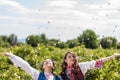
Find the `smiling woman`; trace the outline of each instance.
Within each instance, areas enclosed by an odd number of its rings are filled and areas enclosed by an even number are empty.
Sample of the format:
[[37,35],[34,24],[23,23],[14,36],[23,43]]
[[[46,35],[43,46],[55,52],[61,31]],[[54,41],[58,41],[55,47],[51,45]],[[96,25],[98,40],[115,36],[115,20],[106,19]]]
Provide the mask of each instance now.
[[43,72],[40,72],[29,65],[29,63],[25,61],[21,58],[10,53],[5,52],[1,53],[5,56],[8,56],[11,61],[12,61],[14,65],[20,67],[30,75],[32,75],[30,76],[34,79],[32,80],[60,80],[60,78],[53,73],[54,66],[54,62],[50,59],[46,59],[43,63],[42,69],[43,67]]
[[104,63],[114,58],[119,57],[120,57],[120,54],[116,54],[116,53],[111,56],[100,59],[87,62],[78,63],[78,57],[72,52],[67,52],[64,57],[62,65],[61,64],[62,69],[61,76],[63,80],[84,80],[84,76],[87,71],[87,70],[95,68],[102,68],[103,64]]

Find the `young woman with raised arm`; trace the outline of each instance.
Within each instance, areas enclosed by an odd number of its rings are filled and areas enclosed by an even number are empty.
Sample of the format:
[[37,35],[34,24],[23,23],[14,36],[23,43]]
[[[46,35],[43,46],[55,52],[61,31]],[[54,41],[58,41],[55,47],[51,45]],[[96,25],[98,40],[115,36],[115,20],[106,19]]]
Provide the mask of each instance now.
[[28,62],[27,62],[21,58],[17,56],[12,54],[12,53],[5,52],[1,53],[5,56],[8,56],[11,61],[12,61],[14,65],[20,67],[26,72],[30,75],[32,75],[30,76],[34,79],[32,80],[60,80],[60,78],[54,74],[53,73],[54,65],[55,65],[53,61],[50,59],[46,59],[43,63],[42,67],[44,71],[42,72],[39,71],[35,69],[31,66],[30,66]]
[[100,59],[87,62],[78,63],[78,58],[77,60],[78,57],[72,52],[67,52],[64,57],[62,65],[61,64],[62,70],[60,75],[62,79],[63,80],[84,80],[84,76],[88,69],[98,68],[102,68],[103,64],[104,63],[111,60],[112,59],[118,57],[120,57],[120,54],[114,54],[111,56]]

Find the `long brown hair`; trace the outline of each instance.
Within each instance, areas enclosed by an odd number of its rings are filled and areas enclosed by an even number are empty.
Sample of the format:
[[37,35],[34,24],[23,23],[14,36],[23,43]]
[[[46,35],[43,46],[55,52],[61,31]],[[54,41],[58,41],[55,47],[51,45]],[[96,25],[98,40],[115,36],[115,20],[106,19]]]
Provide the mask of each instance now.
[[67,63],[66,64],[65,60],[68,54],[71,54],[73,56],[74,60],[74,64],[72,65],[74,69],[73,73],[74,73],[75,78],[77,78],[79,76],[79,72],[81,72],[78,62],[78,58],[77,60],[75,53],[71,52],[67,52],[64,57],[63,61],[61,65],[62,70],[61,75],[61,76],[63,79],[64,80],[65,79],[63,73],[64,75],[64,73],[66,69]]

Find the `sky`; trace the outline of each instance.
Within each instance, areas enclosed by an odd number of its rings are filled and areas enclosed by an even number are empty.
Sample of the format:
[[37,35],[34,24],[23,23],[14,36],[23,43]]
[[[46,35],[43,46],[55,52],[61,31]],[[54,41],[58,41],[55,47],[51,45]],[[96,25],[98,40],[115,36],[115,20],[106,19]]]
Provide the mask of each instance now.
[[38,35],[44,33],[46,34],[47,38],[52,39],[52,38],[59,39],[62,41],[66,41],[72,39],[77,38],[84,30],[89,29],[93,30],[98,36],[99,34],[99,38],[111,36],[111,37],[115,37],[119,42],[120,40],[120,4],[119,6],[120,0],[0,0],[0,35],[9,35],[13,33],[17,35],[18,39],[22,39],[25,38],[30,35],[35,34],[33,35]]

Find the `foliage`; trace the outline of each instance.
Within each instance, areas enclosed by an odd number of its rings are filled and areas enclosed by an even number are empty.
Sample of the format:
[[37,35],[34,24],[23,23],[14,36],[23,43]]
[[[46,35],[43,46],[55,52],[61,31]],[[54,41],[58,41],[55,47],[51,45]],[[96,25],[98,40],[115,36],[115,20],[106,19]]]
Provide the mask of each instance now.
[[65,43],[68,44],[68,48],[73,48],[77,46],[78,46],[79,43],[77,39],[72,39],[74,40],[69,40]]
[[33,47],[37,47],[38,43],[40,43],[40,36],[36,35],[29,35],[26,39],[26,43],[32,46]]
[[[101,42],[102,47],[106,49],[98,48],[99,45],[99,41],[97,40],[98,36],[96,35],[94,31],[90,30],[86,30],[80,36],[79,35],[77,39],[69,40],[66,43],[56,39],[47,39],[46,35],[45,34],[37,35],[31,35],[26,38],[26,42],[27,44],[17,42],[17,37],[15,34],[11,34],[9,37],[5,36],[0,36],[0,52],[7,52],[11,51],[16,55],[22,58],[26,61],[33,67],[40,71],[41,71],[40,69],[42,64],[45,59],[49,58],[56,62],[54,73],[55,73],[59,75],[61,71],[61,67],[60,67],[64,54],[68,51],[76,52],[75,53],[78,57],[79,55],[79,62],[84,62],[94,60],[112,55],[115,51],[116,52],[120,53],[120,43],[117,43],[117,46],[116,44],[117,40],[115,38],[109,37],[101,39],[100,44]],[[88,71],[85,76],[86,80],[120,80],[120,59],[118,58],[110,61],[105,64],[104,65],[102,69],[94,69],[88,70]],[[6,57],[2,57],[4,56],[0,55],[0,80],[32,80],[31,76],[29,75],[24,71],[20,68],[16,68],[11,61]],[[117,47],[119,49],[114,49]],[[12,45],[14,46],[10,46],[10,44]],[[115,48],[110,48],[113,47]],[[28,45],[29,44],[31,45]],[[18,46],[15,46],[16,45]]]
[[[112,55],[113,53],[117,51],[119,54],[120,52],[120,50],[112,49],[104,49],[100,48],[96,49],[87,49],[83,46],[75,47],[71,49],[67,48],[66,49],[62,49],[56,48],[52,46],[48,46],[40,45],[36,47],[35,48],[28,45],[21,45],[23,46],[18,46],[7,48],[0,48],[0,52],[7,51],[11,51],[16,55],[22,58],[28,62],[31,66],[39,70],[42,63],[45,59],[49,58],[55,61],[56,61],[56,67],[54,71],[54,73],[59,74],[61,72],[61,68],[60,65],[62,61],[64,54],[67,51],[71,51],[77,53],[75,54],[79,56],[79,62],[89,61],[94,60]],[[88,71],[85,76],[86,78],[86,80],[116,80],[120,80],[120,63],[119,59],[115,59],[110,61],[105,64],[104,65],[102,69],[93,69]],[[32,80],[32,78],[25,72],[20,68],[16,68],[12,63],[7,57],[2,57],[0,54],[0,80]]]
[[104,49],[113,47],[116,48],[116,46],[117,40],[115,38],[111,37],[105,37],[101,39],[100,43],[101,45]]
[[79,42],[84,44],[86,48],[90,48],[93,49],[98,48],[99,44],[99,43],[97,39],[98,37],[93,30],[90,30],[88,29],[84,31],[83,32],[79,37],[78,35],[78,40]]
[[60,42],[56,43],[56,47],[61,48],[59,49],[63,49],[67,47],[68,46],[64,43],[66,42],[62,42],[58,41]]
[[8,41],[8,37],[6,36],[2,36],[1,34],[0,39],[0,46],[6,48],[6,47],[10,47],[10,45]]
[[117,49],[120,49],[120,42],[118,43],[117,44]]
[[26,43],[32,46],[33,47],[37,47],[39,45],[37,44],[42,44],[47,45],[48,41],[48,39],[47,39],[45,34],[40,34],[42,35],[29,35],[26,39]]
[[60,40],[54,39],[50,39],[48,42],[48,46],[54,46],[54,48],[59,41],[60,43]]
[[43,34],[40,35],[41,43],[44,43],[46,46],[48,42],[48,40],[45,34],[41,33]]
[[8,38],[8,42],[13,46],[17,44],[17,36],[16,35],[12,33]]

